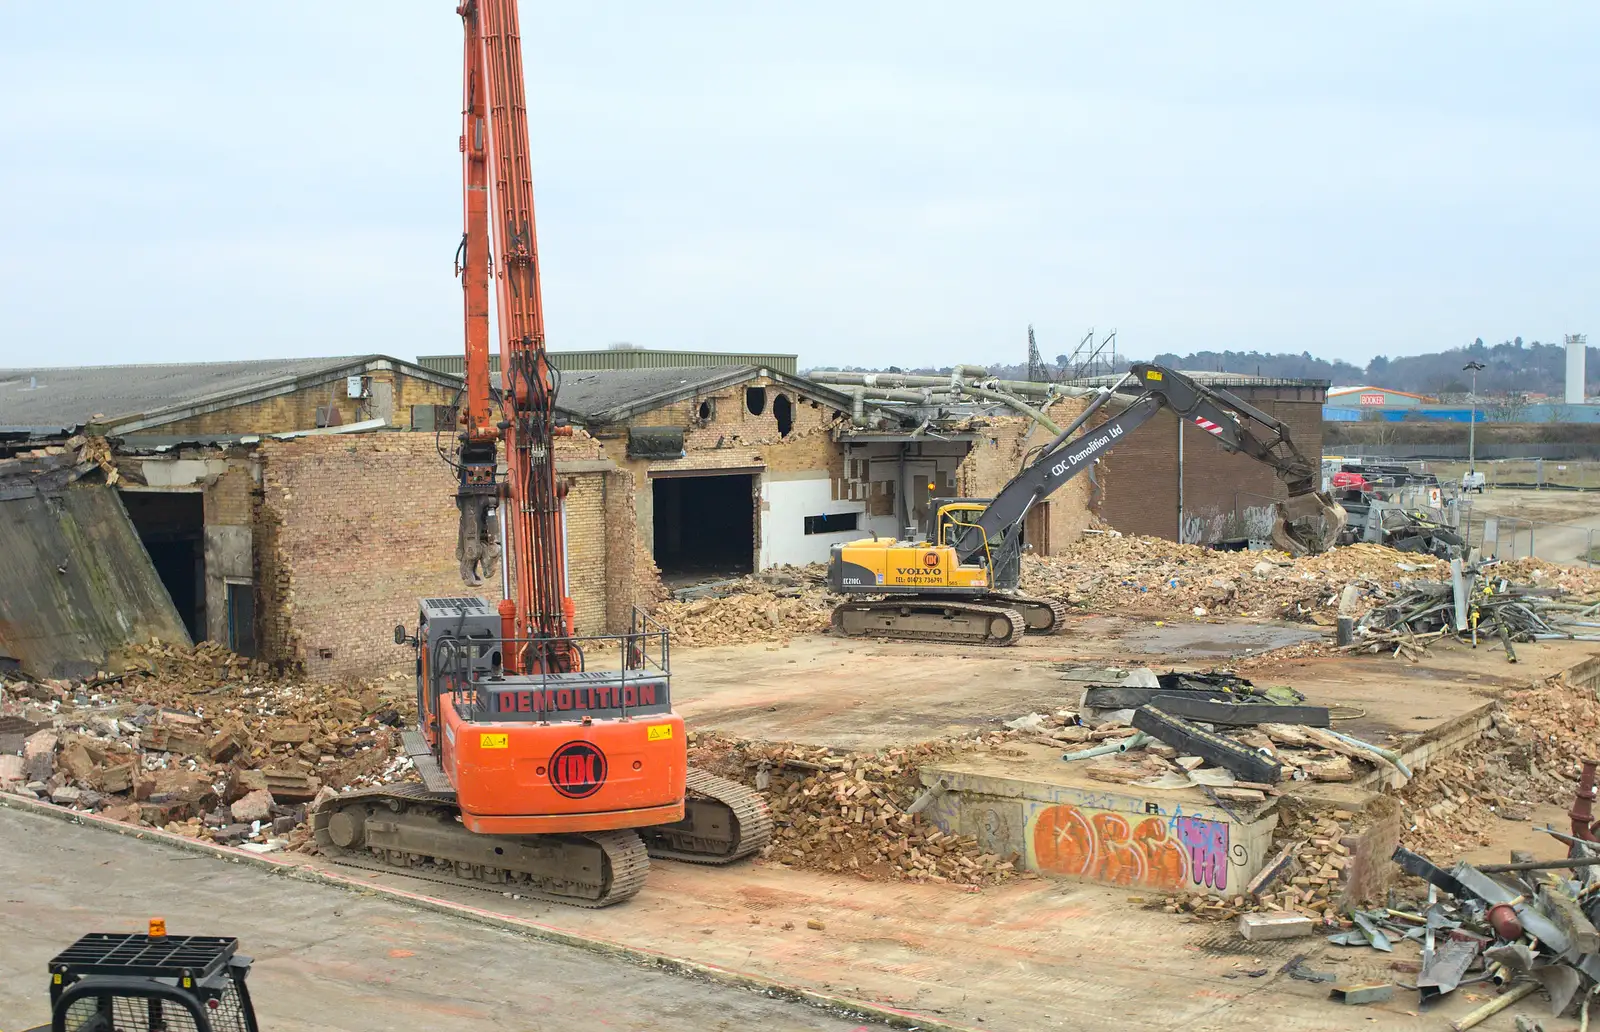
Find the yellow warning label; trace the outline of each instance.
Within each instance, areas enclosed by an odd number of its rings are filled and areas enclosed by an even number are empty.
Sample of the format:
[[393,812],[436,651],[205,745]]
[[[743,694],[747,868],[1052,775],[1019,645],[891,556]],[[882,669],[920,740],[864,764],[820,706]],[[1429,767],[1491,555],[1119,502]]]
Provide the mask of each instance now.
[[481,733],[480,738],[480,748],[485,750],[492,749],[508,749],[508,733]]
[[672,725],[667,724],[663,725],[655,725],[647,728],[647,741],[671,740],[672,736]]
[[1163,379],[1163,375],[1160,371],[1154,370],[1148,370],[1146,375],[1147,379],[1153,381],[1159,381]]

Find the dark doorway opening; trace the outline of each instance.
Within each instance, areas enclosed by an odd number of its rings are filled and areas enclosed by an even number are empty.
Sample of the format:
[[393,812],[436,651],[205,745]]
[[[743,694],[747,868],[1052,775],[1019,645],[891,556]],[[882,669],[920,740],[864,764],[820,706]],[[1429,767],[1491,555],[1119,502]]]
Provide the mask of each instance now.
[[254,623],[254,602],[253,585],[249,583],[226,582],[228,646],[231,651],[244,656],[252,656],[256,654]]
[[755,547],[755,506],[753,473],[703,476],[659,477],[652,480],[653,500],[654,558],[665,580],[681,582],[716,576],[736,576],[753,572]]
[[122,500],[135,529],[192,640],[198,642],[206,638],[203,494],[197,491],[123,491]]

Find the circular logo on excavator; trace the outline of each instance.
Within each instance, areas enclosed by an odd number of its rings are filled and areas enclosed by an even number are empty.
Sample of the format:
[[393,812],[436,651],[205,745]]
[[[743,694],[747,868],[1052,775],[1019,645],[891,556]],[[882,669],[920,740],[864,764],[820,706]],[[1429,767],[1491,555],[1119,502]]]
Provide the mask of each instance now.
[[562,746],[552,755],[549,765],[549,777],[553,788],[563,796],[576,799],[591,796],[601,788],[607,776],[607,763],[604,753],[594,745],[581,741],[573,741]]
[[929,551],[923,557],[923,562],[926,567],[935,567],[939,565],[939,556],[937,552]]

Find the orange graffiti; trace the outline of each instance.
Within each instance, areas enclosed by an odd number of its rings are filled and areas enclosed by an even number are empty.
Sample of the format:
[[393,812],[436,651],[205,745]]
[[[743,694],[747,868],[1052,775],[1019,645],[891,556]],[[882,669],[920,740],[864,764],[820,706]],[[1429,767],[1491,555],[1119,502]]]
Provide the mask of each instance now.
[[1182,845],[1167,834],[1167,817],[1150,815],[1131,828],[1127,817],[1111,812],[1094,812],[1091,817],[1072,805],[1060,804],[1043,811],[1035,822],[1034,849],[1039,869],[1051,873],[1080,876],[1121,886],[1137,886],[1170,891],[1181,889],[1188,873],[1188,856]]

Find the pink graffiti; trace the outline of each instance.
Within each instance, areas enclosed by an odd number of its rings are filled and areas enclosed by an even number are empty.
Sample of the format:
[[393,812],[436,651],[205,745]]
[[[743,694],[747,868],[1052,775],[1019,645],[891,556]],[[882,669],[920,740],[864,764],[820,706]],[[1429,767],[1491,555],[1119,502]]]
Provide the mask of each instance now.
[[1180,817],[1176,819],[1175,837],[1188,849],[1190,874],[1195,885],[1205,885],[1218,890],[1225,890],[1228,874],[1229,826],[1224,822],[1192,817]]

